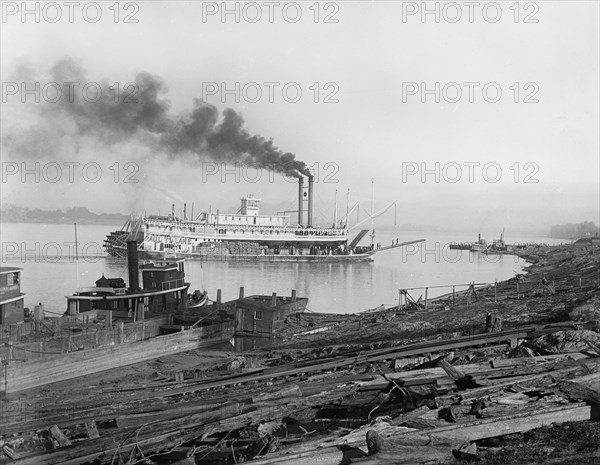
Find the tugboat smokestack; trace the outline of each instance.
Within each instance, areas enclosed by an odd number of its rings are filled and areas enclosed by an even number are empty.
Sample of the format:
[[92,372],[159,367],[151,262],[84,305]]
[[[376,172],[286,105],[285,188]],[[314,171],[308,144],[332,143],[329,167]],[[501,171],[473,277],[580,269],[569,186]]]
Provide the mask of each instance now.
[[184,203],[183,210],[183,220],[187,220],[186,215],[186,203]]
[[138,244],[136,240],[128,240],[127,243],[128,268],[129,276],[129,290],[133,292],[139,290],[139,271],[138,252],[137,248]]
[[303,224],[303,197],[304,193],[303,182],[303,178],[301,174],[298,179],[299,179],[299,185],[298,183],[299,188],[298,193],[298,224],[301,225]]

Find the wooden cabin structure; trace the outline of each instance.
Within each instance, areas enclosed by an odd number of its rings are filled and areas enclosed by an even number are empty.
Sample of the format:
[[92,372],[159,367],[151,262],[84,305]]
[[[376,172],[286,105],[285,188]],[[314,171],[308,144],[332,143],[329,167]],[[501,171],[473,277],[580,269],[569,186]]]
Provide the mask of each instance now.
[[25,318],[24,300],[25,294],[21,292],[21,268],[13,267],[0,267],[0,325],[4,325],[22,323]]

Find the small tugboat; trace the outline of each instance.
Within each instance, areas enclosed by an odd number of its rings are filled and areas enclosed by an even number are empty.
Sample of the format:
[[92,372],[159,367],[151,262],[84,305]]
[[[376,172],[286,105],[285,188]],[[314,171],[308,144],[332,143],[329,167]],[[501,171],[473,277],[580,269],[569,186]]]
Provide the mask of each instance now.
[[[187,293],[190,284],[185,282],[184,259],[157,260],[140,265],[138,259],[137,240],[126,241],[128,260],[129,282],[128,288],[122,278],[107,278],[103,276],[95,282],[96,286],[81,288],[73,295],[67,297],[67,315],[76,315],[83,312],[94,310],[106,310],[138,320],[144,319],[144,314],[164,314],[179,310],[185,307],[188,300]],[[140,270],[142,275],[142,286],[140,286],[139,275]]]
[[481,234],[478,234],[478,238],[477,242],[450,243],[449,247],[450,249],[457,250],[468,250],[472,252],[482,252],[486,250],[488,246],[486,240],[481,237]]

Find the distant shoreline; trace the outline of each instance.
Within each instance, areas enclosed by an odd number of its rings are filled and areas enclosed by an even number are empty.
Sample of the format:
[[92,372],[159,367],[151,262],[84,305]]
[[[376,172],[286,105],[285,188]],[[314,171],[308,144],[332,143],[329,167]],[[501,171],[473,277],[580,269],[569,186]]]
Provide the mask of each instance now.
[[92,225],[115,226],[120,226],[127,220],[126,216],[123,220],[116,219],[112,221],[109,220],[101,221],[86,219],[67,219],[60,221],[55,220],[39,219],[28,219],[26,220],[10,219],[1,218],[0,221],[1,224],[42,224],[71,225],[76,222],[79,225]]

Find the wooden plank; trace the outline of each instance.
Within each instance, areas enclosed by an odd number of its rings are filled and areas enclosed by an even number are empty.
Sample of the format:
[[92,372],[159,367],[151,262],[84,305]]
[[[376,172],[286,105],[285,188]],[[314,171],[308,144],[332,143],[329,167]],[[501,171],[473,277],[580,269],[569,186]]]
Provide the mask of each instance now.
[[3,451],[6,456],[13,460],[17,460],[21,458],[21,455],[14,451],[13,449],[6,445],[5,444],[2,448]]
[[351,460],[352,465],[355,463],[363,465],[377,465],[381,464],[386,465],[411,465],[427,463],[446,463],[452,456],[451,446],[447,445],[433,445],[417,446],[400,445],[392,447],[388,447],[376,454],[368,457],[356,458]]
[[271,400],[275,400],[284,398],[295,397],[301,397],[303,393],[300,388],[297,384],[291,384],[293,385],[284,386],[277,390],[273,392],[264,392],[259,394],[252,397],[252,402],[256,403]]
[[[536,428],[554,423],[560,423],[570,421],[583,421],[591,419],[591,406],[578,404],[565,406],[513,415],[509,415],[499,418],[485,419],[463,424],[458,424],[426,431],[426,436],[440,440],[447,440],[465,442],[523,432]],[[421,437],[419,434],[414,437]]]
[[116,419],[118,427],[123,428],[129,428],[138,426],[147,423],[163,422],[193,415],[205,414],[208,418],[211,413],[218,412],[224,415],[226,411],[235,414],[241,413],[243,409],[252,404],[252,400],[248,399],[246,401],[215,404],[210,403],[205,405],[187,406],[183,409],[181,405],[175,404],[171,409],[145,413],[132,413],[119,415]]
[[71,445],[71,441],[66,437],[58,427],[59,426],[55,425],[48,429],[50,430],[49,431],[50,435],[57,441],[60,447],[70,446]]
[[390,424],[397,426],[401,425],[406,422],[420,417],[425,414],[431,410],[426,406],[422,406],[418,408],[406,413],[402,414],[397,417],[393,418]]
[[440,366],[452,380],[456,381],[465,377],[465,373],[461,371],[458,367],[453,366],[444,359],[438,361]]
[[600,392],[597,387],[594,389],[579,383],[570,381],[564,381],[557,384],[558,389],[569,396],[570,398],[584,401],[595,406],[600,407]]
[[570,353],[556,354],[543,356],[525,357],[501,359],[495,359],[490,361],[490,366],[493,368],[501,368],[534,365],[551,361],[568,360],[578,360],[587,358],[587,356],[579,352],[572,352]]
[[598,372],[572,378],[568,379],[571,381],[592,388],[596,388],[600,383],[600,371]]

